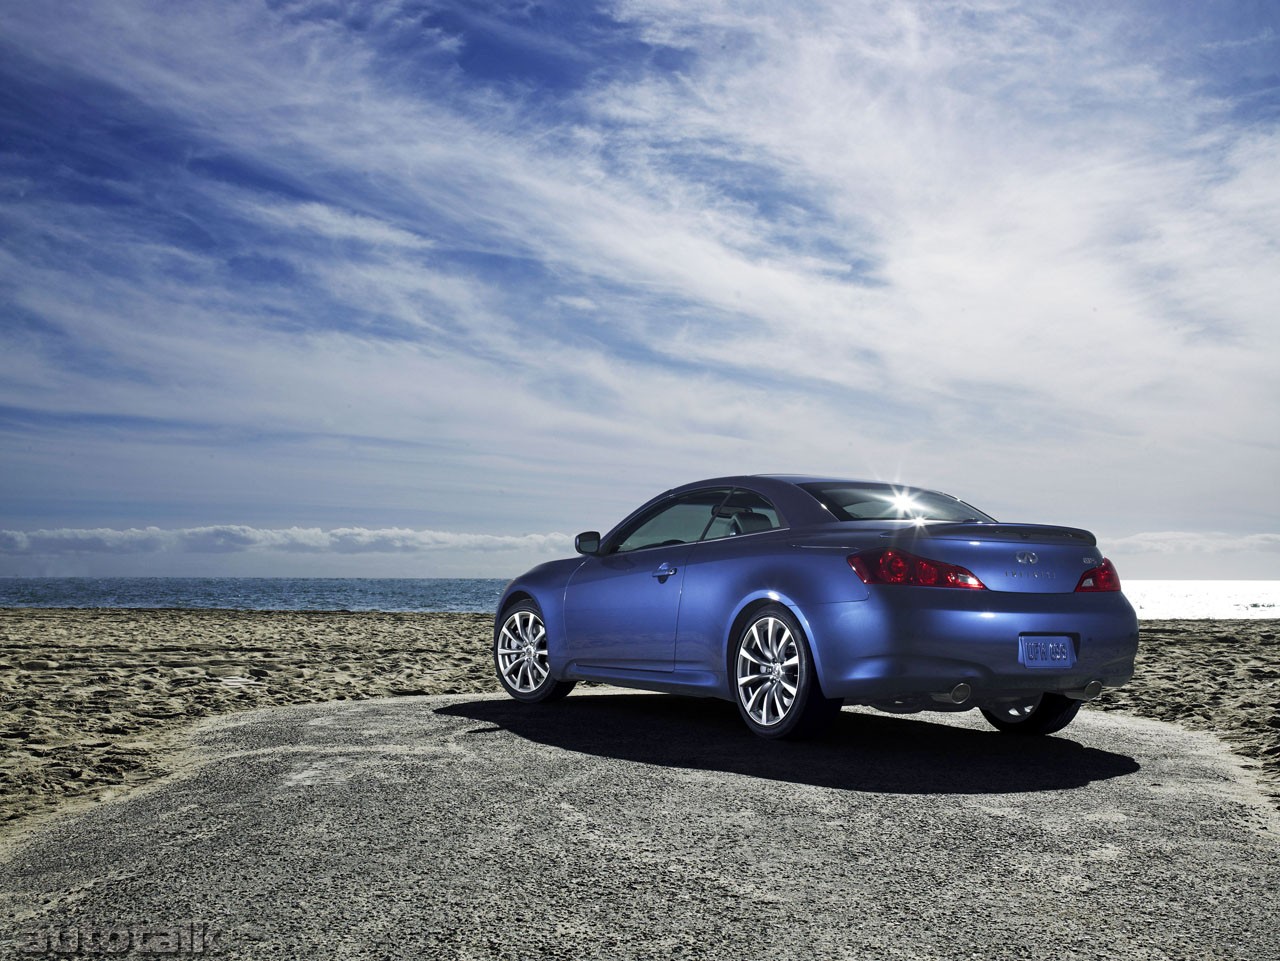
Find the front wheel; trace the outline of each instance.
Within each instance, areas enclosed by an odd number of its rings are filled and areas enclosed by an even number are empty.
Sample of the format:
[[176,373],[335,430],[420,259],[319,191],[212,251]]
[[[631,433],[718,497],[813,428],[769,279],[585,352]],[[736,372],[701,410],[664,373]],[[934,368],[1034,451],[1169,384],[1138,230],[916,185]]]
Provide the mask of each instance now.
[[495,631],[494,656],[498,678],[508,693],[517,700],[529,703],[545,702],[564,698],[573,688],[576,682],[556,681],[550,673],[546,629],[538,608],[531,601],[523,601],[508,609],[505,617]]
[[810,650],[801,629],[790,612],[780,606],[771,605],[756,611],[737,638],[734,657],[735,698],[741,717],[753,733],[768,738],[803,737],[819,734],[840,710],[841,701],[825,698],[817,679]]
[[982,707],[981,712],[988,722],[1001,731],[1009,734],[1042,735],[1052,734],[1065,728],[1075,717],[1083,702],[1059,694],[1045,693],[1021,702],[1004,704],[990,708]]

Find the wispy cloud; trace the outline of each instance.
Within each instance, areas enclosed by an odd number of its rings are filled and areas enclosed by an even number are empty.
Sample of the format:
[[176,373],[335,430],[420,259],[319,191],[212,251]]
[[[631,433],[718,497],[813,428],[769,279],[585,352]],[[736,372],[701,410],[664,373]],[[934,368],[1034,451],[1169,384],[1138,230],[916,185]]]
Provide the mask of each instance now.
[[922,482],[953,490],[997,514],[1125,530],[1183,526],[1192,505],[1206,532],[1273,529],[1277,352],[1280,114],[1265,82],[1280,50],[1274,24],[1231,3],[1175,17],[1156,4],[1101,9],[1010,2],[721,4],[636,0],[560,10],[553,28],[533,8],[476,10],[456,3],[121,3],[17,6],[7,14],[0,70],[14,97],[0,113],[9,154],[0,168],[0,437],[8,468],[0,481],[5,526],[238,522],[455,528],[484,532],[607,526],[644,498],[678,481],[740,470],[803,469]]

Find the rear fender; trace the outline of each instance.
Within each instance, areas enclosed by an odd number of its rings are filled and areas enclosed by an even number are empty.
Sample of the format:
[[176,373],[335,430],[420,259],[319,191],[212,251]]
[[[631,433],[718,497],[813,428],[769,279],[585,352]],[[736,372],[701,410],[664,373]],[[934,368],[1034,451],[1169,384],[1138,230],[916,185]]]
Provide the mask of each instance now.
[[756,591],[744,598],[735,611],[730,623],[729,631],[724,640],[726,689],[729,696],[733,699],[734,654],[738,637],[756,611],[764,606],[777,605],[786,608],[799,624],[804,634],[820,686],[823,675],[823,666],[819,646],[813,642],[813,630],[799,603],[792,596],[776,591]]

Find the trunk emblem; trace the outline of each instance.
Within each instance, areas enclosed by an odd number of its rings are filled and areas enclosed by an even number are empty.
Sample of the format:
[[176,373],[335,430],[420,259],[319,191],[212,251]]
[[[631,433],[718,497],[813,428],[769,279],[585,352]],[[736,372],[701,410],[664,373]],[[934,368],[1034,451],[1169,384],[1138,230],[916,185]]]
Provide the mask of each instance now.
[[1015,554],[1016,559],[1019,564],[1029,564],[1033,565],[1038,563],[1038,554],[1028,551],[1020,551]]

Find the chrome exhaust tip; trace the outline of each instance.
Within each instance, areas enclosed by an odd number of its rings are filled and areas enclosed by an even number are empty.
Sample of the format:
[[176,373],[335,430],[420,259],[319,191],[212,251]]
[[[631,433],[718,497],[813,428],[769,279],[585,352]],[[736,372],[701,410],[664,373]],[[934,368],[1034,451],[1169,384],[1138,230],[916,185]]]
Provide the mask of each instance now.
[[1103,685],[1100,680],[1094,679],[1087,683],[1083,689],[1076,690],[1072,690],[1064,692],[1066,696],[1076,700],[1089,701],[1098,697],[1103,692]]
[[970,685],[964,682],[960,682],[953,687],[949,692],[935,693],[930,696],[933,700],[940,703],[962,704],[970,698],[972,691]]

